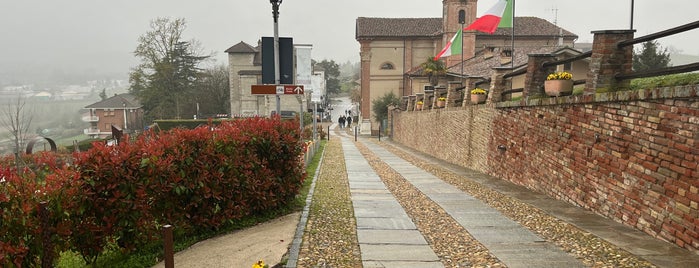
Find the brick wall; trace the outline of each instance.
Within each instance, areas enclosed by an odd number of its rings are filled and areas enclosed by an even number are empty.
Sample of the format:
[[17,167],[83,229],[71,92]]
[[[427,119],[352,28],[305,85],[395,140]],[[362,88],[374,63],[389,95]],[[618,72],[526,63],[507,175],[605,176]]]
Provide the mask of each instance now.
[[681,87],[633,91],[626,91],[515,102],[509,102],[416,112],[401,112],[394,115],[394,140],[436,157],[516,183],[585,208],[696,252],[699,247],[699,89],[695,85]]

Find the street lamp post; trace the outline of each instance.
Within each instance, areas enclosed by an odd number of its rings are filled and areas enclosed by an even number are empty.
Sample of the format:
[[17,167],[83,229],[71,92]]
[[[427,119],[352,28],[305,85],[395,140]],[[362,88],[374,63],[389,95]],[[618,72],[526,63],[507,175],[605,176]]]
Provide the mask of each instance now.
[[[279,38],[278,27],[279,7],[283,0],[269,0],[272,5],[272,11],[274,22],[274,45],[275,79],[275,84],[278,85],[280,84],[280,77],[279,54]],[[280,96],[278,93],[276,96],[276,114],[280,116]]]

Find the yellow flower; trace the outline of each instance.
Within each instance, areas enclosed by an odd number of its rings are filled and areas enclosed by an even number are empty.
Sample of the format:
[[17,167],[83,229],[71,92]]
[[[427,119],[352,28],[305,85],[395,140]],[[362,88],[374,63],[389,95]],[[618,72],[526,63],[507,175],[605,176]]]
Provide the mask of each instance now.
[[423,103],[423,101],[419,101],[415,104],[422,105]]
[[440,97],[439,96],[438,101],[446,101],[446,98],[444,97]]
[[474,94],[486,94],[486,91],[483,89],[479,88],[475,88],[469,93]]
[[252,268],[268,268],[269,266],[264,263],[263,260],[261,260],[252,265]]
[[547,80],[568,80],[572,79],[572,74],[569,73],[564,71],[562,72],[558,72],[552,73],[547,76]]

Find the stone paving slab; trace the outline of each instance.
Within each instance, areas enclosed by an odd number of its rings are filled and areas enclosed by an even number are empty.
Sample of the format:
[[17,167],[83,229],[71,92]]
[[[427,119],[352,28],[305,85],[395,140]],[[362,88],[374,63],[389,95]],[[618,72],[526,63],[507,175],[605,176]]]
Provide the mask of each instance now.
[[389,190],[388,192],[388,189],[360,189],[354,188],[356,189],[350,189],[350,193],[353,195],[374,195],[391,194]]
[[508,226],[492,226],[468,227],[467,229],[469,233],[487,247],[492,250],[491,246],[497,246],[505,243],[516,244],[540,242],[545,242],[545,240],[536,235],[527,229],[517,225],[510,225]]
[[389,193],[383,194],[385,193],[368,193],[356,192],[352,192],[351,197],[351,198],[354,202],[355,200],[360,201],[365,200],[363,201],[370,200],[394,200],[395,198],[394,196]]
[[376,189],[378,190],[385,189],[385,185],[380,181],[375,182],[373,181],[366,181],[362,182],[352,181],[349,183],[350,189]]
[[401,244],[424,245],[428,245],[428,244],[422,235],[418,230],[387,230],[365,229],[357,230],[358,240],[363,241],[369,244]]
[[358,217],[356,219],[357,229],[375,229],[388,230],[386,229],[395,230],[416,230],[417,228],[413,222],[409,219],[383,218],[378,218]]
[[415,245],[393,244],[360,244],[360,248],[362,257],[362,260],[377,261],[440,261],[438,257],[428,245]]
[[440,268],[444,267],[442,263],[437,261],[437,262],[433,261],[429,262],[422,262],[392,261],[363,261],[363,268]]

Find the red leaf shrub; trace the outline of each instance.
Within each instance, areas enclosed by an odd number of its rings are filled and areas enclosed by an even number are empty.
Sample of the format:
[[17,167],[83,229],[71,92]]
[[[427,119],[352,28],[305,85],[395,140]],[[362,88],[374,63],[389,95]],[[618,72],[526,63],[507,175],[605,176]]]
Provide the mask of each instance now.
[[[178,129],[169,132],[144,134],[133,142],[126,142],[113,146],[95,142],[89,151],[73,154],[72,164],[50,153],[24,156],[29,166],[20,177],[8,158],[0,161],[0,266],[34,266],[41,257],[54,256],[55,251],[43,252],[41,232],[52,234],[48,238],[58,251],[69,249],[79,252],[88,263],[93,263],[108,243],[113,242],[128,251],[159,238],[158,226],[171,223],[183,233],[194,233],[198,230],[219,228],[228,222],[252,214],[279,207],[292,200],[302,185],[305,176],[302,159],[303,147],[295,122],[276,119],[250,118],[190,130]],[[48,201],[46,222],[42,225],[38,216],[37,207],[40,201]]]
[[239,219],[247,215],[278,207],[290,201],[297,193],[303,182],[304,175],[303,163],[299,160],[303,149],[296,126],[293,122],[276,119],[253,118],[226,122],[214,127],[210,125],[191,130],[177,129],[166,133],[141,135],[134,143],[123,143],[112,147],[97,143],[91,150],[75,156],[75,164],[81,173],[83,200],[75,229],[76,250],[89,259],[102,251],[109,238],[115,238],[119,246],[128,250],[152,240],[157,233],[157,225],[171,224],[188,234],[201,229],[217,229],[230,220]]
[[[35,266],[42,257],[51,260],[55,258],[57,252],[67,249],[72,228],[68,216],[75,211],[79,186],[78,173],[73,170],[54,154],[48,153],[41,153],[26,157],[24,162],[29,164],[31,168],[24,168],[21,173],[16,170],[10,158],[5,158],[0,161],[0,266]],[[42,223],[39,218],[38,207],[40,202],[46,202],[46,221]],[[45,232],[48,237],[41,237]]]

